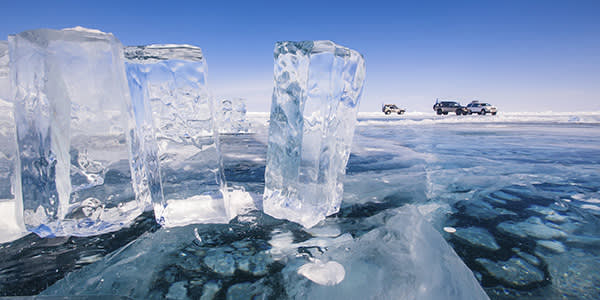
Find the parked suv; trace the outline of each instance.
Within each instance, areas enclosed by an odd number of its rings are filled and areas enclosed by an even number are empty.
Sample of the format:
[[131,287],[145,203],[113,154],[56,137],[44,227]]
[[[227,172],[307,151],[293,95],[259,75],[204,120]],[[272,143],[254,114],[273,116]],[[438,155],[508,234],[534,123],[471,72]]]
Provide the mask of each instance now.
[[443,115],[441,114],[447,115],[449,112],[456,113],[456,115],[465,115],[469,112],[468,111],[465,107],[461,106],[458,102],[454,101],[445,101],[437,102],[437,100],[433,107],[433,110],[439,115]]
[[392,104],[384,104],[382,107],[382,112],[383,112],[387,115],[388,115],[394,112],[398,114],[399,115],[403,114],[405,111],[405,109],[398,108],[396,105]]
[[497,111],[496,107],[488,103],[481,103],[478,101],[472,101],[471,103],[467,105],[468,112],[469,114],[476,113],[482,115],[486,115],[484,114],[491,113],[492,115],[496,115]]

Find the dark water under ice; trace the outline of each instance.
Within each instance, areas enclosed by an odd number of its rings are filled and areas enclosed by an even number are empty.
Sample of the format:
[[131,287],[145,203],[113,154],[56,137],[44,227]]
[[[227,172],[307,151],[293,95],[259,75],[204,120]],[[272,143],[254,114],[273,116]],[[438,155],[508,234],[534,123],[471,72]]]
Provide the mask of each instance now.
[[[249,295],[261,295],[267,298],[306,298],[312,295],[329,295],[295,272],[302,263],[330,256],[346,267],[346,278],[337,286],[346,289],[345,282],[361,282],[352,270],[364,270],[365,274],[382,274],[380,278],[373,278],[362,296],[411,297],[410,291],[394,290],[396,286],[410,289],[409,279],[393,272],[400,268],[410,270],[416,266],[400,249],[409,241],[417,242],[419,236],[429,239],[405,208],[412,207],[441,235],[473,273],[491,299],[599,299],[600,292],[600,123],[574,117],[558,118],[552,116],[530,120],[490,118],[485,123],[476,117],[449,117],[443,118],[396,118],[360,117],[347,170],[344,200],[341,211],[312,230],[307,230],[296,224],[271,218],[257,211],[236,218],[230,224],[189,226],[165,230],[155,224],[152,213],[141,215],[130,228],[94,237],[41,239],[32,234],[0,246],[0,296],[27,295],[116,295],[137,298],[243,298]],[[267,138],[264,119],[255,119],[252,134],[222,136],[226,178],[232,186],[242,187],[257,200],[262,192]],[[361,297],[348,287],[348,296]]]

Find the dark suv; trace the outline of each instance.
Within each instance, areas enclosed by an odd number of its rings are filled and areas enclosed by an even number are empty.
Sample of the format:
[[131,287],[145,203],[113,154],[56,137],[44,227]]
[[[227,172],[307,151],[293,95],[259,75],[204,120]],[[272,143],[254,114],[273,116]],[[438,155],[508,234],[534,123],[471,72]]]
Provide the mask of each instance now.
[[456,115],[466,115],[468,112],[467,108],[461,106],[458,102],[454,101],[442,101],[440,102],[436,102],[433,107],[433,109],[438,115],[442,115],[442,114],[446,115],[450,112],[456,113]]

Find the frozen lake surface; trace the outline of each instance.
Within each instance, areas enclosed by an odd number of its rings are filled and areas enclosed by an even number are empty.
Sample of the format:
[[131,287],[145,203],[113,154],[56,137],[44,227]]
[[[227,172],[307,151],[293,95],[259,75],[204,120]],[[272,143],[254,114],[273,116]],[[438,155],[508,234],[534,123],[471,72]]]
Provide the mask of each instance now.
[[[229,224],[213,225],[193,225],[161,230],[150,212],[140,216],[130,228],[94,237],[41,239],[31,234],[10,243],[0,244],[0,295],[111,295],[140,298],[198,299],[202,297],[238,299],[253,295],[269,298],[373,298],[464,299],[485,298],[478,285],[493,299],[599,299],[600,292],[600,113],[516,113],[493,116],[436,116],[431,112],[388,117],[381,114],[360,114],[348,167],[341,211],[310,229],[253,211],[238,217]],[[264,186],[264,173],[267,138],[267,114],[250,114],[251,134],[222,135],[225,174],[230,185],[245,189],[258,205]]]

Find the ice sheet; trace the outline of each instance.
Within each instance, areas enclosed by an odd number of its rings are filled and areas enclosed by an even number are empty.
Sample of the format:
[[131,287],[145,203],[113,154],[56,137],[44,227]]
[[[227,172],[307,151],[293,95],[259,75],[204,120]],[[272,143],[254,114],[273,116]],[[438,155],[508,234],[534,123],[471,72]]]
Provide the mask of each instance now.
[[[73,273],[44,291],[42,295],[94,295],[107,294],[137,298],[162,297],[175,292],[196,299],[208,294],[232,295],[285,299],[345,299],[381,297],[387,299],[488,299],[471,272],[438,233],[423,218],[414,206],[390,210],[359,221],[356,225],[366,228],[370,225],[377,228],[361,233],[355,239],[351,234],[342,232],[334,223],[312,228],[310,233],[290,223],[277,221],[256,213],[253,223],[233,223],[229,225],[194,225],[170,229],[162,228],[153,233],[148,233],[129,245],[98,262]],[[303,242],[294,241],[299,236],[306,236]],[[353,228],[342,225],[341,230]]]
[[387,116],[382,113],[362,112],[358,114],[358,126],[381,125],[388,125],[392,126],[407,125],[424,125],[447,124],[466,124],[470,123],[499,126],[505,126],[509,123],[553,123],[558,124],[562,123],[581,124],[596,124],[600,123],[600,111],[580,112],[499,112],[494,116],[489,115],[483,116],[477,115],[457,116],[453,115],[443,116],[438,116],[433,112],[408,112],[400,116],[391,115]]

